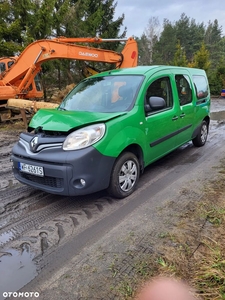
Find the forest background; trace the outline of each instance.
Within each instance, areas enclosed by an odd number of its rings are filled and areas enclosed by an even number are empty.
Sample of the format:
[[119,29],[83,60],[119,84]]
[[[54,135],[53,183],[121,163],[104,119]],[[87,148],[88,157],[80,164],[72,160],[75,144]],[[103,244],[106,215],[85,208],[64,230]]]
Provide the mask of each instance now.
[[[121,28],[126,15],[121,11],[121,16],[115,19],[115,10],[118,3],[113,0],[10,0],[0,0],[0,57],[14,56],[20,54],[26,46],[36,40],[43,39],[48,39],[61,36],[70,37],[93,37],[97,36],[103,38],[126,38],[127,27],[121,33]],[[222,34],[223,30],[217,19],[203,23],[198,23],[183,13],[177,21],[165,19],[161,25],[157,17],[152,17],[148,20],[141,36],[134,36],[138,44],[139,56],[139,65],[153,65],[157,64],[196,67],[206,70],[208,76],[212,95],[220,95],[221,90],[225,88],[225,38]],[[85,62],[68,60],[55,60],[42,64],[41,77],[45,90],[52,88],[62,88],[69,84],[79,82],[83,77],[82,70]],[[120,42],[96,45],[93,46],[120,52],[123,46]],[[100,71],[113,68],[101,63],[91,63],[90,65]]]

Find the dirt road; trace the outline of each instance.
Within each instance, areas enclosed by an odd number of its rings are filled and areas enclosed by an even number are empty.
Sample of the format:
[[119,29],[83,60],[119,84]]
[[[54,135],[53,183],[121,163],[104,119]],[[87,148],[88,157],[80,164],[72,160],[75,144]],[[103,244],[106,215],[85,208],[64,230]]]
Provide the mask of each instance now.
[[[210,126],[210,134],[206,145],[201,148],[196,148],[190,143],[183,146],[158,162],[147,168],[139,183],[139,187],[135,193],[126,199],[119,200],[108,197],[105,191],[84,197],[68,197],[54,196],[22,185],[14,179],[11,171],[10,152],[19,135],[19,131],[9,129],[0,132],[0,157],[1,161],[0,168],[0,272],[1,276],[0,289],[0,299],[5,299],[9,292],[34,292],[39,293],[39,299],[126,299],[133,293],[129,289],[128,281],[130,277],[134,277],[137,264],[142,259],[159,254],[159,250],[164,241],[161,237],[171,232],[180,220],[181,215],[186,211],[194,211],[203,194],[205,187],[212,178],[216,178],[219,168],[220,160],[224,157],[225,137],[225,99],[212,101],[213,119]],[[28,299],[36,299],[31,293]],[[192,228],[190,223],[190,236]]]

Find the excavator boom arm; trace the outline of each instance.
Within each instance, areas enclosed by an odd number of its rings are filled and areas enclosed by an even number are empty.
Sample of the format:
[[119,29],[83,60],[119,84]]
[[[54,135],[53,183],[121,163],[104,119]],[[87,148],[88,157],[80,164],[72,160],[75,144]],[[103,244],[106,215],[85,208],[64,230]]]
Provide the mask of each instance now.
[[[113,40],[107,40],[96,38],[58,38],[60,39],[46,40],[39,40],[32,43],[24,50],[10,70],[6,73],[3,79],[4,85],[12,85],[20,78],[24,76],[26,77],[26,83],[31,78],[35,71],[36,67],[40,67],[41,64],[47,61],[55,59],[71,59],[87,61],[106,62],[104,63],[116,64],[116,67],[132,67],[137,65],[137,45],[133,38],[129,38],[121,54],[114,51],[103,49],[79,45],[74,43],[100,43]],[[28,84],[24,83],[20,87],[21,89],[26,88]]]

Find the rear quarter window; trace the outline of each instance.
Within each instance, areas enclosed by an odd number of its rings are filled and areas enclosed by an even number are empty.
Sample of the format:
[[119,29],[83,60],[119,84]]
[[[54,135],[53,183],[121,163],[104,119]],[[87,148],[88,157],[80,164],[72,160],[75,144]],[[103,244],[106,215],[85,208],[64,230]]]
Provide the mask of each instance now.
[[205,76],[201,75],[193,75],[193,80],[195,87],[195,88],[197,99],[202,99],[208,96],[209,92],[208,84],[206,79]]

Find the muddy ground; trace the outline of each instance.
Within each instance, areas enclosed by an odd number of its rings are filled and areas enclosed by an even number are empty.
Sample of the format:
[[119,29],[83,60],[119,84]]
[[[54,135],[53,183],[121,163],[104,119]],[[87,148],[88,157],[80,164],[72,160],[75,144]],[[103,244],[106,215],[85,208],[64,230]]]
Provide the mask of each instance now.
[[[132,299],[136,289],[141,282],[154,275],[165,273],[183,278],[196,288],[198,294],[202,293],[196,283],[194,267],[200,261],[204,261],[205,250],[203,246],[205,239],[214,239],[218,246],[214,225],[209,217],[209,212],[217,206],[223,211],[225,199],[223,166],[225,155],[225,99],[212,99],[212,120],[207,144],[201,148],[194,148],[190,142],[146,169],[136,192],[128,198],[121,200],[111,198],[104,191],[84,197],[67,197],[53,196],[19,184],[13,177],[11,170],[10,153],[13,145],[18,138],[22,125],[3,125],[0,132],[0,175],[0,272],[1,276],[0,289],[0,299],[6,298],[8,292],[39,292],[39,299],[88,299]],[[224,231],[219,230],[219,240],[224,241]],[[36,299],[30,295],[29,299]]]

